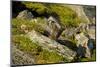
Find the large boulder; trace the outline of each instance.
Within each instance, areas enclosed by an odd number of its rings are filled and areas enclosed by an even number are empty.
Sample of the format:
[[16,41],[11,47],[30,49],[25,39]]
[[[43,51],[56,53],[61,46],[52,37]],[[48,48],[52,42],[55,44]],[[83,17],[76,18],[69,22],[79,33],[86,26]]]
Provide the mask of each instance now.
[[53,51],[58,52],[56,53],[68,59],[68,62],[72,61],[76,55],[76,52],[61,44],[57,42],[56,41],[44,36],[33,30],[33,31],[30,32],[26,35],[34,42],[38,42],[39,45],[43,47],[43,49],[46,49],[50,51],[51,52],[55,52]]
[[18,15],[17,18],[22,19],[30,19],[28,20],[33,19],[34,15],[33,17],[32,13],[27,10],[23,10],[25,11],[21,11]]

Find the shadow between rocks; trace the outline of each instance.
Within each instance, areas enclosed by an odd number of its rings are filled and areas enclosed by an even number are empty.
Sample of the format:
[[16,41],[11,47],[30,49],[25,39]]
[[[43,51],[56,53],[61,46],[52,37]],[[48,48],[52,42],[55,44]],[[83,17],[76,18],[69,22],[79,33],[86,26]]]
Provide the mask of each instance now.
[[57,42],[65,46],[74,51],[77,51],[77,47],[76,44],[72,43],[71,41],[65,40],[57,40]]

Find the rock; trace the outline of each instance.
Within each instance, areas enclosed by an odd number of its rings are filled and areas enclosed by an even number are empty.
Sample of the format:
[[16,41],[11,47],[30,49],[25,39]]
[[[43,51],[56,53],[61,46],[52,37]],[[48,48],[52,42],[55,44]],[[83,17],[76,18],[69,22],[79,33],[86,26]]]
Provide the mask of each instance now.
[[48,23],[50,27],[53,22],[56,26],[56,28],[60,29],[61,27],[58,20],[52,16],[51,15],[48,19]]
[[77,41],[77,46],[78,48],[77,53],[80,57],[85,56],[83,57],[91,58],[92,53],[91,55],[91,53],[93,49],[93,40],[92,40],[87,37],[82,33],[78,34],[75,36],[75,37]]
[[96,32],[96,25],[94,24],[89,24],[88,27],[89,29],[87,31],[88,34],[91,39],[96,39],[96,34],[95,36]]
[[94,43],[93,42],[94,40],[93,39],[89,39],[88,42],[88,47],[91,51],[94,47]]
[[[83,24],[82,22],[79,26],[79,27],[76,28],[68,28],[64,30],[62,34],[59,39],[65,39],[65,40],[68,40],[71,36],[74,36],[76,41],[77,40],[76,46],[79,48],[77,49],[77,53],[81,58],[83,55],[84,57],[91,58],[91,55],[92,55],[91,52],[93,50],[93,41],[92,42],[90,42],[90,39],[92,39],[95,40],[95,24],[92,24],[93,23],[85,24],[85,23]],[[83,33],[86,32],[86,34]],[[87,34],[88,36],[85,35]],[[78,32],[78,33],[77,33]],[[89,36],[89,37],[88,37]]]
[[83,34],[85,33],[80,33],[75,35],[75,39],[77,40],[77,47],[81,44],[82,47],[85,42],[88,42],[88,38]]
[[16,49],[18,48],[14,45],[11,46],[12,50],[11,48],[12,58],[11,56],[12,60],[11,65],[18,65],[31,64],[35,64],[34,58],[32,56],[32,59],[29,55],[18,49]]
[[51,30],[49,31],[50,35],[49,37],[52,39],[56,40],[58,36],[59,30],[60,32],[61,27],[58,20],[54,17],[52,16],[51,15],[48,19],[48,23],[47,21],[48,25],[49,28]]
[[84,11],[88,17],[92,19],[92,18],[96,16],[96,7],[94,6],[88,7],[90,6],[85,6],[83,7]]
[[62,45],[54,40],[52,40],[49,38],[44,36],[33,30],[33,31],[30,32],[26,35],[34,42],[38,42],[39,45],[43,47],[43,49],[46,49],[52,52],[52,51],[56,51],[57,53],[58,54],[64,56],[62,57],[66,57],[69,61],[72,61],[76,55],[76,52],[63,45]]
[[33,19],[34,15],[33,17],[32,13],[27,10],[23,10],[25,11],[21,11],[17,17],[17,18],[22,19],[30,19],[28,20]]
[[92,20],[93,22],[91,23],[96,24],[96,18],[94,16]]
[[87,47],[85,51],[85,57],[90,58],[91,58],[91,50]]
[[77,56],[80,58],[84,56],[85,56],[85,48],[80,45],[79,44],[77,51]]
[[62,32],[62,36],[63,34],[65,38],[69,37],[75,34],[76,32],[75,28],[67,28]]
[[93,49],[94,48],[93,39],[89,39],[88,42],[86,50],[85,57],[90,58],[91,58]]
[[77,13],[78,17],[80,17],[82,21],[82,23],[86,22],[84,23],[90,23],[90,21],[87,15],[84,10],[84,7],[79,5],[68,5],[68,7],[69,7],[74,11]]

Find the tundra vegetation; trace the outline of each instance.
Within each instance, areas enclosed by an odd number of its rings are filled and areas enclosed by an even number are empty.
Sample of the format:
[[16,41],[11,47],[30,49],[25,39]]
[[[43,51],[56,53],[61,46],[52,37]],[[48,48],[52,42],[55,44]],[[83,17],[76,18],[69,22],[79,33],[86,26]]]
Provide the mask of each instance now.
[[[15,46],[16,48],[17,49],[25,54],[25,57],[29,57],[35,61],[30,63],[33,64],[40,64],[59,63],[72,62],[95,61],[96,59],[96,42],[94,38],[93,45],[94,46],[91,52],[91,57],[88,58],[84,56],[81,57],[77,56],[77,51],[78,47],[77,46],[77,42],[78,42],[75,37],[77,35],[77,31],[78,33],[80,32],[84,33],[84,37],[85,35],[89,35],[87,30],[84,28],[85,31],[83,31],[83,28],[79,25],[82,23],[88,25],[88,24],[84,18],[79,17],[77,13],[76,12],[77,10],[75,11],[70,8],[69,5],[58,4],[44,3],[27,2],[23,2],[13,1],[12,4],[12,12],[11,29],[11,46]],[[42,38],[43,36],[49,39],[54,42],[59,43],[65,47],[68,47],[68,49],[72,49],[70,50],[76,53],[76,56],[72,57],[74,59],[70,60],[68,59],[70,58],[64,57],[62,53],[56,52],[61,48],[56,48],[55,51],[52,47],[48,47],[54,50],[50,51],[49,49],[44,49],[48,46],[42,46],[38,41],[33,41],[28,37],[28,33],[32,31],[32,30],[36,31]],[[60,25],[60,28],[55,27],[50,28],[48,24],[48,19],[50,16],[54,17],[55,20],[56,18],[56,23]],[[12,63],[15,65],[25,64],[21,61],[23,61],[24,57],[23,56],[20,58],[18,57],[12,58]],[[19,18],[18,16],[20,13],[21,12],[25,10],[29,10],[28,11],[26,15],[23,14],[23,16]],[[32,19],[24,19],[22,18],[26,16],[26,18],[29,17],[28,14],[28,12],[31,12],[33,16],[30,18],[34,18]],[[92,17],[88,17],[86,12],[83,13],[86,14],[87,18],[89,18],[90,19]],[[52,27],[55,23],[55,21],[52,21],[53,24],[51,24]],[[16,52],[14,53],[12,52],[12,55],[16,54]],[[22,60],[20,61],[18,63],[18,60]],[[93,24],[91,21],[90,24]],[[72,35],[69,33],[73,33]],[[91,7],[90,5],[88,8]],[[14,60],[19,59],[16,61]],[[26,62],[27,64],[29,63],[27,62]],[[94,12],[93,15],[95,14]],[[61,49],[63,50],[62,47]],[[11,50],[14,51],[13,49]],[[30,59],[25,59],[28,60]],[[81,13],[80,11],[79,13]],[[35,35],[34,33],[33,35]],[[45,43],[43,44],[45,45]],[[47,43],[46,45],[48,45]],[[53,45],[55,45],[54,43]],[[66,50],[65,48],[64,50]],[[22,57],[23,59],[21,59]]]

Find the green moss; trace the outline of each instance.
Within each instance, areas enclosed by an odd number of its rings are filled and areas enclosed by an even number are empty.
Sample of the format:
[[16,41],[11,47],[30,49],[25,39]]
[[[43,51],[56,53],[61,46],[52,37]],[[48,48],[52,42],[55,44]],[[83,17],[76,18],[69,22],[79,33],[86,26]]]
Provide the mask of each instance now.
[[69,8],[70,7],[65,7],[60,4],[51,4],[50,7],[51,11],[57,14],[59,17],[63,26],[65,27],[68,26],[72,26],[70,27],[74,26],[77,26],[78,24],[79,23],[80,23],[79,19],[74,11]]
[[45,13],[46,9],[46,8],[43,4],[39,3],[26,2],[23,2],[24,5],[28,8],[32,10],[38,12],[36,13],[41,14]]
[[37,43],[32,43],[32,41],[23,35],[23,36],[18,35],[14,35],[12,38],[12,44],[13,42],[15,46],[16,45],[18,49],[19,49],[26,52],[30,52],[34,51],[34,48],[35,50],[38,46]]
[[67,8],[67,4],[66,7],[61,4],[51,4],[39,3],[27,2],[23,2],[23,4],[27,7],[25,8],[32,9],[30,10],[37,12],[40,16],[40,14],[44,15],[43,14],[53,15],[57,15],[55,16],[58,17],[59,21],[60,20],[63,27],[68,27],[66,26],[70,27],[74,26],[78,26],[78,25],[81,21],[79,17],[77,16],[76,12],[75,12],[68,7]]
[[46,24],[47,23],[44,18],[45,17],[38,17],[37,20],[38,23],[42,24]]
[[12,18],[12,24],[11,22],[12,28],[12,34],[16,35],[17,34],[25,34],[25,32],[21,30],[21,25],[26,25],[26,29],[29,31],[33,30],[33,29],[37,31],[38,32],[43,33],[44,32],[44,28],[42,26],[42,22],[43,24],[44,20],[39,18],[37,19],[39,23],[35,23],[33,20],[32,22],[28,20],[22,19],[18,19],[14,18],[13,20]]
[[[43,50],[43,53],[42,51],[38,57],[38,59],[43,60],[47,61],[45,62],[48,63],[54,63],[67,62],[67,59],[62,56],[59,55],[55,52],[48,52],[48,50]],[[39,60],[38,63],[40,63]]]
[[26,29],[29,31],[31,31],[34,27],[34,22],[30,22],[29,20],[18,19],[14,18],[14,20],[13,18],[11,24],[12,30],[12,34],[15,34],[13,35],[18,34],[25,34],[24,31],[21,30],[21,25],[26,25]]

